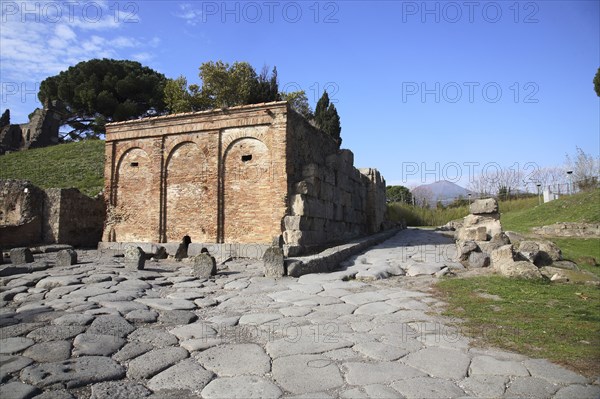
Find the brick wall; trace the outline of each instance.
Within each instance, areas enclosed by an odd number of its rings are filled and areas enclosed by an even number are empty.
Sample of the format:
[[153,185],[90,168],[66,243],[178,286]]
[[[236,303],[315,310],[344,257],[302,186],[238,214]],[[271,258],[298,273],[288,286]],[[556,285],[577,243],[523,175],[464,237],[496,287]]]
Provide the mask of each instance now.
[[194,243],[267,244],[283,234],[287,253],[298,253],[306,248],[378,231],[382,221],[385,208],[385,183],[376,170],[368,168],[363,174],[353,166],[353,154],[348,150],[339,150],[335,141],[311,125],[284,102],[278,102],[174,115],[107,125],[105,178],[108,212],[103,242],[178,242],[188,234]]

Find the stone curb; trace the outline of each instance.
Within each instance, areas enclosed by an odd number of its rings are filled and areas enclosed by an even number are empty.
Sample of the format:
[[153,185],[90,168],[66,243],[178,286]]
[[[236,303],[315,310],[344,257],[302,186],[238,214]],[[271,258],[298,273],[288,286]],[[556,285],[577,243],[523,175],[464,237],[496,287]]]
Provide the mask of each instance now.
[[353,240],[348,243],[329,248],[318,254],[301,257],[292,257],[285,260],[287,275],[293,277],[299,277],[306,274],[315,273],[326,273],[335,270],[340,263],[351,256],[361,252],[370,247],[378,244],[390,238],[402,230],[400,229],[394,229],[358,239]]

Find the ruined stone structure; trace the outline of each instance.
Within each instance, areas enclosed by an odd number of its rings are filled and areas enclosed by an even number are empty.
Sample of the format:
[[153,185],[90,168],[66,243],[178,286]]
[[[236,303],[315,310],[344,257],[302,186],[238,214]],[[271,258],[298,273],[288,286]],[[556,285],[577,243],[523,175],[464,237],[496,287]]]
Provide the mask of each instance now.
[[306,249],[381,230],[385,209],[385,182],[376,169],[354,169],[352,151],[339,149],[332,138],[311,125],[284,102],[275,102],[108,124],[106,136],[105,195],[107,202],[107,220],[102,243],[143,242],[167,243],[180,241],[184,235],[189,235],[193,243],[258,244],[269,245],[282,237],[286,254],[297,254]]
[[60,113],[51,104],[46,104],[43,109],[38,108],[29,116],[29,123],[21,124],[10,124],[0,128],[0,155],[8,151],[17,151],[32,148],[39,148],[57,144],[59,140],[59,130],[61,123]]
[[82,194],[76,189],[65,189],[55,188],[43,190],[26,181],[18,180],[0,180],[0,249],[22,246],[31,246],[39,244],[67,244],[75,246],[95,247],[101,237],[104,218],[104,203],[102,199],[94,199]]

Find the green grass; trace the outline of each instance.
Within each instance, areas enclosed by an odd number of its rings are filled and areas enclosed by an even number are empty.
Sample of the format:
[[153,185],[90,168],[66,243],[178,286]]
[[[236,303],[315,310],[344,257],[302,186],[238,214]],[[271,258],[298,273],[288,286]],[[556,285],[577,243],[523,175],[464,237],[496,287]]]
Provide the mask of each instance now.
[[507,212],[502,211],[501,220],[504,230],[510,230],[525,233],[530,232],[532,227],[537,227],[563,222],[600,223],[600,188],[592,191],[579,193],[571,196],[564,196],[556,200],[529,208]]
[[[449,305],[444,315],[460,318],[464,320],[459,326],[462,331],[475,338],[475,342],[488,344],[539,358],[545,358],[567,366],[577,371],[591,376],[600,374],[600,312],[597,307],[600,300],[600,288],[580,285],[552,284],[547,282],[512,279],[496,276],[455,279],[445,279],[436,284],[436,291]],[[483,298],[481,294],[497,295],[499,299]]]
[[[405,220],[408,226],[440,226],[445,224],[452,220],[460,219],[469,214],[469,210],[468,206],[464,206],[453,208],[423,208],[401,203],[392,203],[387,206],[389,218],[393,221],[398,221]],[[538,197],[529,197],[503,201],[500,201],[499,208],[503,218],[505,214],[526,210],[532,208],[538,204]]]
[[0,179],[22,179],[27,180],[42,188],[78,188],[81,192],[93,197],[103,189],[104,157],[104,141],[98,140],[88,140],[74,143],[69,143],[37,149],[33,149],[0,156]]

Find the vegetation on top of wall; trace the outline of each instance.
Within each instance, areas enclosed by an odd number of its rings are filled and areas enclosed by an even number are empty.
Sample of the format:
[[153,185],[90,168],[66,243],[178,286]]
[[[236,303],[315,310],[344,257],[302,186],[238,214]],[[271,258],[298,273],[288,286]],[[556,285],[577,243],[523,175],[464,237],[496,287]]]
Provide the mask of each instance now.
[[85,140],[80,142],[66,143],[48,147],[11,153],[0,156],[0,179],[11,179],[28,180],[40,188],[76,188],[86,195],[95,196],[103,189],[104,179],[104,140]]

